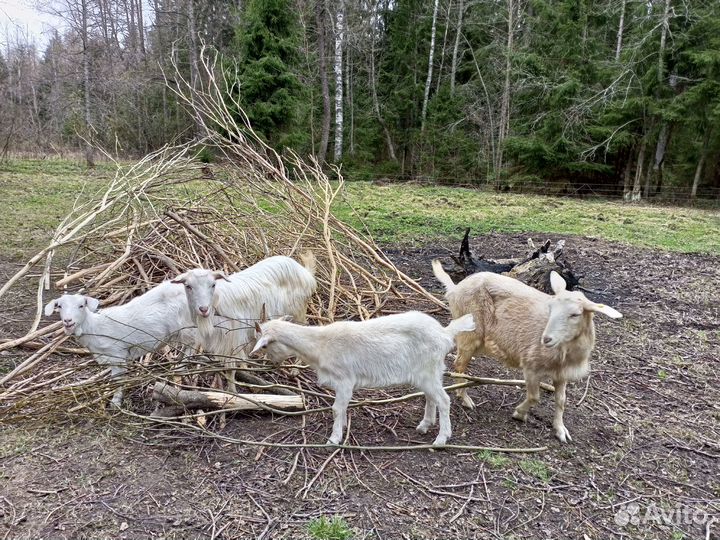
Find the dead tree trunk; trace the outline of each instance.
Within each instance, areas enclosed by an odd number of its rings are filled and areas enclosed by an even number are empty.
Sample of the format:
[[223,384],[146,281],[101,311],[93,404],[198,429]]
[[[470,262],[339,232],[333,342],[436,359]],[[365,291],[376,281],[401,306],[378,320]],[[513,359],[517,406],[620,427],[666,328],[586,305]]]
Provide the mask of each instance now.
[[569,291],[578,286],[581,276],[575,273],[564,256],[565,240],[560,240],[552,247],[552,242],[548,240],[540,246],[536,246],[532,239],[528,239],[529,251],[522,257],[506,259],[494,259],[474,258],[470,252],[469,243],[469,235],[470,229],[468,228],[462,241],[458,258],[454,256],[439,258],[443,268],[456,283],[477,272],[492,272],[509,276],[546,293],[552,294],[550,283],[550,271],[556,271],[566,280]]
[[[184,390],[163,382],[157,382],[153,389],[153,400],[171,407],[182,407],[186,409],[222,409],[245,410],[263,410],[263,406],[286,410],[300,410],[304,408],[304,402],[302,397],[298,395],[242,394],[233,395],[221,392],[209,391]],[[159,416],[165,416],[161,412]]]

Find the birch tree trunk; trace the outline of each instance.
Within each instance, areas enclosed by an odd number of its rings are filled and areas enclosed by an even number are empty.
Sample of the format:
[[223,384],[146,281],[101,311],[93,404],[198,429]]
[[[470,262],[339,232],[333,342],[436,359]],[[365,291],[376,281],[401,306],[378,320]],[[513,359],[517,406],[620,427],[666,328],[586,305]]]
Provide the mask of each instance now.
[[665,69],[664,64],[664,54],[668,29],[669,25],[668,23],[670,6],[670,0],[665,0],[664,11],[661,28],[661,35],[658,59],[658,72],[657,76],[658,80],[658,86],[662,85],[664,78],[664,73]]
[[647,139],[648,135],[646,134],[643,138],[638,154],[636,171],[633,188],[630,199],[633,203],[641,200],[641,187],[643,176],[643,170],[645,159],[645,155],[647,144]]
[[439,0],[434,0],[434,5],[432,22],[430,47],[428,65],[428,70],[425,87],[421,116],[421,132],[425,130],[425,125],[430,89],[432,82],[433,63],[436,35],[437,16],[439,4]]
[[632,192],[631,187],[631,173],[633,160],[632,159],[632,150],[629,156],[625,166],[623,178],[623,199],[626,201],[630,201]]
[[708,127],[705,134],[701,155],[697,164],[695,172],[690,195],[692,199],[695,199],[697,195],[697,190],[701,179],[704,166],[707,156],[709,143],[710,139],[711,129],[712,128]]
[[652,170],[652,174],[648,174],[648,180],[646,184],[645,193],[646,199],[650,194],[650,189],[654,186],[655,193],[658,193],[662,184],[663,176],[663,166],[672,131],[672,126],[667,121],[663,121],[656,146]]
[[326,54],[327,50],[326,42],[325,21],[325,11],[324,0],[316,0],[315,11],[316,23],[318,35],[318,54],[323,110],[321,124],[321,140],[317,158],[320,163],[324,162],[327,156],[331,119],[331,112]]
[[92,131],[91,102],[90,95],[91,91],[90,68],[90,63],[88,45],[88,0],[81,0],[81,38],[82,44],[83,78],[84,86],[83,90],[84,104],[84,116],[86,132],[86,150],[85,154],[87,167],[92,168],[95,166],[94,157],[94,149],[92,145]]
[[505,74],[498,131],[498,140],[497,161],[495,165],[495,174],[497,176],[503,165],[503,142],[509,133],[511,97],[511,56],[513,49],[515,20],[514,16],[515,12],[515,0],[507,0],[507,15],[508,13],[506,56]]
[[334,162],[340,162],[342,158],[343,148],[343,58],[344,32],[344,0],[339,0],[335,28],[335,47],[334,64],[335,86],[335,127]]
[[449,32],[451,11],[452,3],[448,1],[447,13],[445,19],[445,29],[443,38],[443,42],[441,50],[440,60],[440,64],[438,72],[438,76],[436,80],[436,93],[439,93],[440,87],[446,52],[448,33]]
[[450,88],[451,95],[454,94],[456,73],[457,69],[457,62],[462,26],[464,7],[464,0],[458,0],[458,10],[457,25],[451,63]]
[[354,106],[353,97],[352,74],[352,63],[351,50],[349,47],[346,52],[345,65],[345,86],[347,98],[347,103],[349,110],[349,132],[348,151],[350,156],[354,155],[355,150],[354,131]]
[[622,49],[622,45],[624,29],[624,24],[627,0],[622,0],[620,19],[618,27],[617,39],[615,55],[615,61],[618,62],[619,61]]
[[142,0],[137,0],[137,10],[138,38],[140,50],[143,60],[145,60],[146,54],[144,28],[143,5]]
[[198,77],[199,73],[198,62],[197,31],[194,4],[194,0],[187,0],[188,12],[188,20],[190,67],[190,73],[191,85],[193,89],[197,88]]

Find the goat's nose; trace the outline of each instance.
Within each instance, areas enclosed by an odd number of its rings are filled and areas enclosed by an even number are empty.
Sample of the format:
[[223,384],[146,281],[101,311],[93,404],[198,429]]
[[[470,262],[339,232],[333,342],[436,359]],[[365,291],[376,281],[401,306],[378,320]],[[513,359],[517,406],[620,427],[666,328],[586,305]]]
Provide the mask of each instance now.
[[67,323],[71,323],[72,321],[73,320],[69,318],[65,318],[64,320],[63,318],[63,322]]
[[548,336],[543,336],[542,339],[543,344],[547,345],[548,344],[552,341],[552,337]]
[[203,314],[208,312],[208,307],[204,306],[201,306],[198,308],[201,313],[203,313]]

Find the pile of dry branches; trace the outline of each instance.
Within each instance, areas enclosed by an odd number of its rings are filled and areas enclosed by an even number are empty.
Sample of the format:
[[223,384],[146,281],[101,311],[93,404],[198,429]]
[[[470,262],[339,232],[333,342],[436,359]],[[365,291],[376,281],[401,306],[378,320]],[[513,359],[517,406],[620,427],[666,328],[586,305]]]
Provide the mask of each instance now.
[[[28,280],[36,280],[36,309],[33,323],[24,336],[0,343],[0,350],[23,351],[12,369],[0,377],[0,415],[7,423],[38,423],[100,413],[119,383],[95,365],[86,351],[74,349],[57,321],[40,327],[43,304],[63,292],[81,292],[99,298],[102,306],[120,304],[187,269],[200,266],[232,272],[240,270],[268,256],[279,254],[291,256],[310,249],[317,259],[318,292],[309,309],[310,323],[323,323],[339,319],[365,319],[384,312],[421,306],[442,308],[443,304],[393,265],[367,234],[360,234],[334,216],[332,209],[344,192],[342,176],[334,169],[332,181],[318,164],[290,153],[282,158],[253,133],[238,103],[228,102],[233,75],[217,70],[217,56],[203,52],[201,88],[193,88],[176,71],[174,88],[194,117],[200,137],[195,143],[155,151],[131,167],[121,167],[109,185],[88,203],[78,205],[61,221],[50,242],[0,288],[0,310],[8,299],[3,297],[12,287],[27,291]],[[122,384],[135,389],[130,416],[145,415],[152,409],[149,389],[154,385],[156,399],[173,384],[190,391],[216,386],[223,363],[201,356],[193,363],[182,363],[182,374],[171,350],[147,355],[141,362],[135,362]],[[270,370],[266,365],[250,363],[239,375],[240,385],[255,391],[302,394],[309,409],[324,410],[331,396],[316,385],[314,376],[304,370]],[[208,148],[220,159],[210,167],[196,159],[199,150]],[[203,429],[207,418],[217,414],[191,413]]]
[[[189,268],[201,266],[234,273],[272,254],[295,256],[301,251],[311,249],[317,260],[318,293],[310,307],[309,319],[317,324],[346,318],[365,319],[381,313],[390,301],[403,308],[407,298],[442,304],[397,269],[367,235],[360,234],[333,216],[332,208],[343,192],[343,179],[336,170],[332,181],[319,165],[292,154],[282,158],[258,138],[244,119],[239,104],[227,106],[227,81],[216,79],[215,56],[203,54],[203,88],[193,90],[176,72],[178,96],[185,101],[204,137],[195,143],[156,151],[129,168],[120,168],[108,186],[89,202],[76,206],[57,228],[50,242],[0,288],[0,300],[13,286],[27,290],[27,279],[36,280],[36,307],[34,320],[26,336],[0,343],[0,350],[31,348],[9,373],[0,376],[0,410],[6,419],[32,418],[41,411],[44,419],[54,412],[81,412],[90,403],[100,410],[103,397],[112,391],[113,382],[98,374],[90,359],[66,362],[57,355],[77,353],[57,322],[40,327],[43,304],[63,292],[82,292],[101,299],[101,306],[120,304]],[[138,365],[132,375],[138,385],[171,376],[162,367],[173,368],[172,355],[157,354]],[[199,151],[208,147],[221,161],[210,166],[194,158]],[[282,375],[272,377],[273,382],[296,386],[296,381],[282,380]],[[204,364],[203,372],[215,372],[218,364]]]

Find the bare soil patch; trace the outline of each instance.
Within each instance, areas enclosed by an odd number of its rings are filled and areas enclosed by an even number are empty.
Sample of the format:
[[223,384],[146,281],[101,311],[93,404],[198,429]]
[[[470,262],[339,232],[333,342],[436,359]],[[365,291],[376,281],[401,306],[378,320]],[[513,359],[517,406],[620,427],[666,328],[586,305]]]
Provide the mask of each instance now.
[[[524,396],[520,388],[487,385],[469,390],[478,408],[467,412],[452,400],[453,441],[460,444],[525,447],[547,445],[548,451],[529,455],[480,454],[444,451],[382,452],[243,447],[182,430],[134,425],[124,414],[29,432],[7,424],[0,427],[0,534],[12,539],[153,538],[308,538],[307,524],[319,516],[341,515],[355,531],[355,538],[514,538],[694,538],[719,537],[720,521],[720,399],[716,378],[720,348],[720,257],[659,252],[586,238],[567,237],[566,255],[595,299],[613,306],[625,315],[619,322],[597,318],[598,341],[586,394],[584,381],[569,386],[565,422],[575,442],[561,446],[551,432],[552,397],[545,393],[525,425],[510,419],[513,408]],[[350,420],[351,444],[390,445],[431,442],[434,432],[420,437],[413,429],[422,415],[422,402],[417,401],[352,410]],[[223,435],[280,443],[325,442],[331,427],[330,412],[303,418],[250,414],[232,416]],[[410,249],[392,245],[385,250],[396,265],[430,290],[442,292],[431,273],[430,260],[458,247],[454,239],[444,245]],[[488,234],[471,242],[473,251],[490,257],[509,257],[524,252],[526,235]],[[18,312],[5,314],[2,331],[6,337],[27,327],[32,290],[26,298],[16,298]],[[471,374],[511,378],[520,376],[492,360],[478,359],[471,364]],[[146,397],[140,389],[131,396],[138,409],[146,407]],[[2,276],[12,273],[5,262]],[[13,362],[5,355],[0,365]]]

